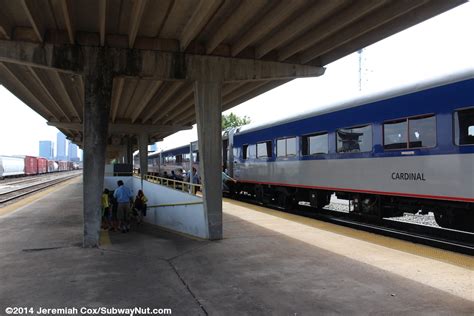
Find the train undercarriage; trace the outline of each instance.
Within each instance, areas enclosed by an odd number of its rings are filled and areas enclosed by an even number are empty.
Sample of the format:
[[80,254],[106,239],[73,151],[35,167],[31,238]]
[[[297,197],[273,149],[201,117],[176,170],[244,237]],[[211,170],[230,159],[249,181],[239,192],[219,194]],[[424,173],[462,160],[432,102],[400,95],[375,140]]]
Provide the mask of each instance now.
[[231,187],[230,195],[244,195],[252,198],[265,205],[272,205],[284,209],[294,209],[302,202],[316,209],[320,209],[330,204],[332,194],[335,194],[338,199],[349,200],[349,212],[368,219],[378,219],[403,216],[404,213],[421,214],[426,214],[432,212],[438,225],[445,228],[474,232],[474,203],[414,198],[395,196],[378,195],[350,192],[339,192],[293,187],[278,186],[263,184],[246,183],[241,182]]

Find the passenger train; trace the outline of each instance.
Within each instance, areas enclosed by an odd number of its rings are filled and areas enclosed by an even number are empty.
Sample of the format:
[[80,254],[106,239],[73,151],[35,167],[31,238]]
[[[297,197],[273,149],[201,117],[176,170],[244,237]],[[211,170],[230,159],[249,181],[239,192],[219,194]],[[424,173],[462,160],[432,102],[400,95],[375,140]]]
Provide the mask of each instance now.
[[[304,200],[317,209],[329,204],[331,195],[336,194],[337,198],[351,201],[351,212],[370,217],[395,217],[404,213],[433,212],[438,224],[443,227],[474,231],[474,69],[461,73],[390,91],[335,104],[322,109],[260,126],[247,126],[227,131],[223,135],[223,163],[229,174],[239,181],[234,193],[253,195],[259,202],[276,204],[287,209]],[[150,169],[161,172],[175,168],[190,170],[191,153],[189,145],[149,156]],[[193,166],[198,167],[198,152],[193,152]]]

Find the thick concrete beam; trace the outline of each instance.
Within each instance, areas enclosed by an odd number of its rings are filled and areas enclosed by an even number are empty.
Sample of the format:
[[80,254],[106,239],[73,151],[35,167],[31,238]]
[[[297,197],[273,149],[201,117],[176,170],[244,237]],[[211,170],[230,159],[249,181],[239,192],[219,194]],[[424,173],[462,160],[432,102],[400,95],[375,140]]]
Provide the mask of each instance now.
[[84,56],[82,50],[78,47],[66,45],[60,45],[44,44],[10,41],[0,40],[0,61],[8,62],[18,64],[43,68],[54,69],[64,72],[73,73],[82,73],[84,69]]
[[211,73],[211,76],[195,82],[195,104],[198,132],[198,137],[200,157],[200,174],[203,185],[203,192],[204,208],[208,224],[208,235],[210,240],[215,240],[222,239],[223,235],[222,220],[222,183],[221,179],[222,165],[221,158],[222,152],[221,129],[221,100],[222,82],[218,80],[208,80],[213,77]]
[[83,243],[84,247],[99,247],[101,216],[101,197],[103,188],[108,128],[109,117],[111,98],[113,77],[112,77],[110,61],[105,51],[100,51],[95,55],[90,55],[85,66],[85,79],[84,77],[85,91],[84,126],[84,169],[83,173],[84,185],[84,239]]
[[[192,126],[184,125],[165,125],[143,124],[136,124],[114,123],[109,123],[108,132],[110,134],[125,134],[138,135],[146,131],[149,134],[153,134],[163,132],[171,132],[189,129],[192,129]],[[83,131],[83,124],[79,123],[67,122],[51,122],[51,121],[46,124],[59,128],[63,128],[78,131]]]
[[202,78],[209,69],[219,69],[215,73],[223,82],[240,81],[277,80],[319,76],[324,73],[324,68],[313,66],[295,64],[224,57],[180,54],[148,50],[138,50],[84,46],[59,45],[4,41],[0,40],[0,62],[4,61],[19,64],[56,69],[60,71],[82,73],[84,72],[84,60],[91,56],[95,56],[100,53],[106,55],[111,68],[110,72],[117,76],[124,76],[139,77],[143,79],[149,78],[156,80],[181,80],[194,81]]
[[207,56],[186,55],[186,66],[187,72],[185,77],[189,80],[197,80],[206,76],[210,69],[214,69],[212,76],[219,78],[224,82],[245,81],[276,80],[309,77],[314,77],[323,75],[325,70],[323,67],[310,66],[275,62],[244,59]]

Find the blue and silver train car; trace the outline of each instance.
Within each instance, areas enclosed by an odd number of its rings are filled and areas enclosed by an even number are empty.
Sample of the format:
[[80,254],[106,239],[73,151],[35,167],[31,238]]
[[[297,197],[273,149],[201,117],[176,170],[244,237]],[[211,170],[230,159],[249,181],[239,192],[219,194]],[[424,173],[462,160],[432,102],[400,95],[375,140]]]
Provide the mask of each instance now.
[[370,216],[388,217],[397,216],[404,212],[434,212],[437,221],[441,226],[472,231],[474,227],[474,70],[384,93],[361,98],[333,105],[323,109],[261,126],[245,126],[235,131],[229,141],[233,150],[231,159],[233,175],[240,183],[240,190],[254,195],[263,202],[269,201],[276,202],[284,207],[307,200],[312,206],[321,207],[328,204],[333,193],[340,199],[347,199],[353,201],[353,211]]
[[[172,172],[174,172],[178,178],[185,178],[185,174],[190,170],[191,158],[191,154],[190,145],[186,145],[175,148],[157,153],[152,154],[148,156],[148,169],[149,173],[161,176],[171,176]],[[194,167],[197,167],[199,162],[198,153],[197,151],[193,151],[192,156],[192,162]]]

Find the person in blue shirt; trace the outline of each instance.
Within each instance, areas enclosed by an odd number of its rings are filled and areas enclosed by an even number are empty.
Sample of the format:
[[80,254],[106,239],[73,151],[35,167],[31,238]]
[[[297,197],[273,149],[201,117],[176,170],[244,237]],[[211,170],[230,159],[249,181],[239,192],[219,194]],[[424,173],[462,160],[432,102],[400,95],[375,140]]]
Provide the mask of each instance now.
[[114,193],[114,197],[117,202],[117,217],[121,231],[124,233],[129,232],[130,226],[129,219],[131,210],[130,206],[133,201],[133,195],[130,189],[124,185],[123,181],[119,180],[117,183],[118,187]]

